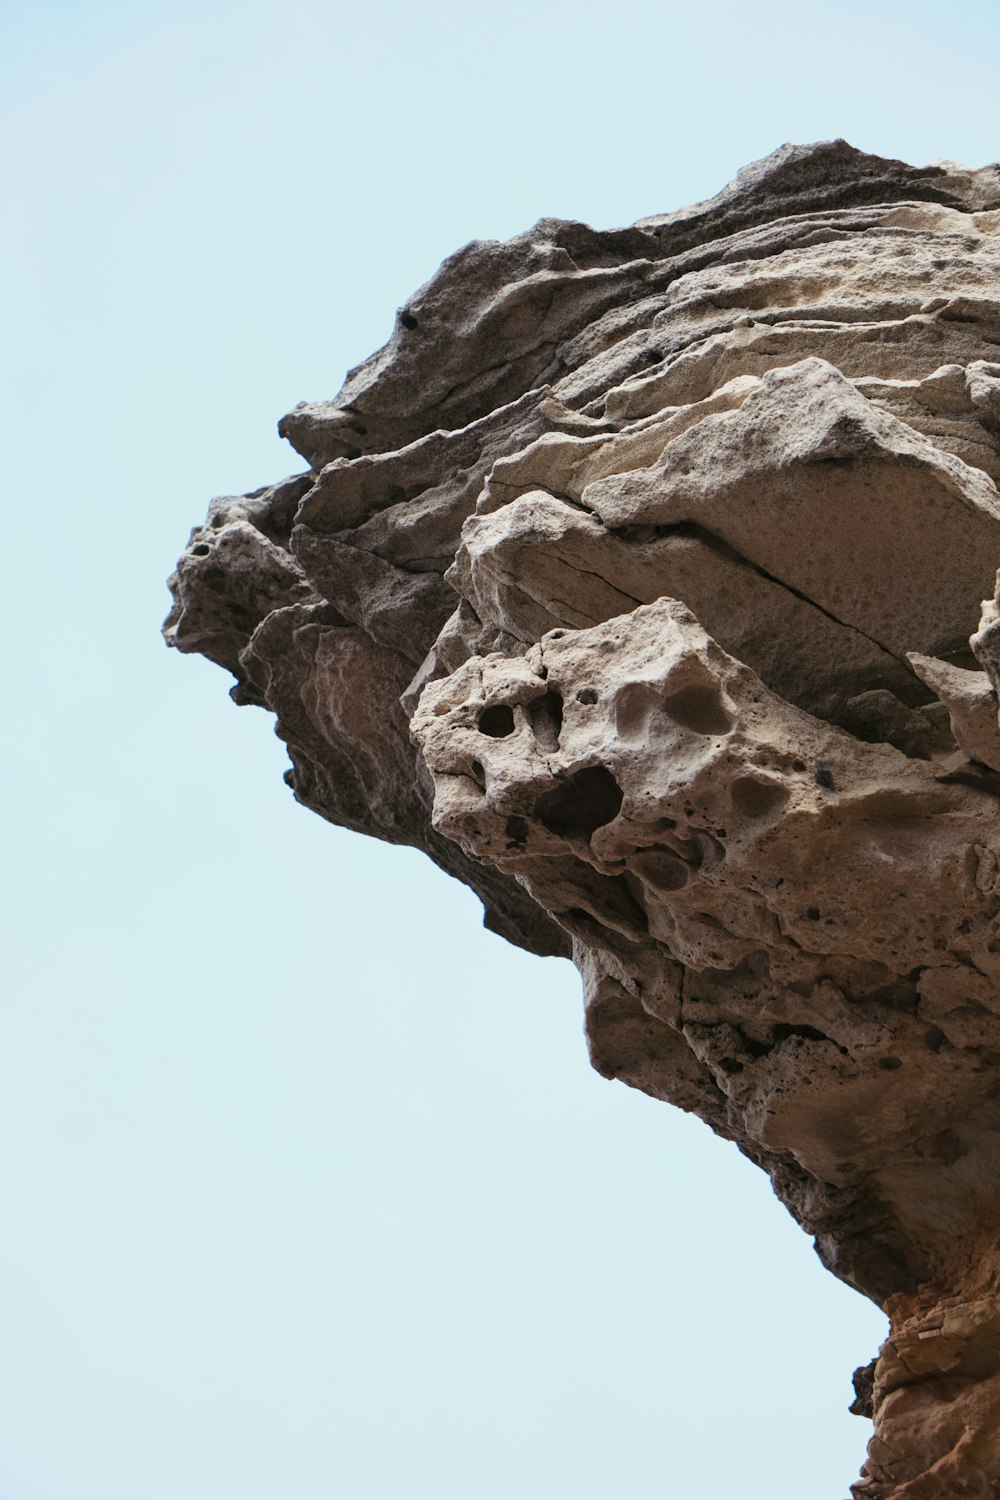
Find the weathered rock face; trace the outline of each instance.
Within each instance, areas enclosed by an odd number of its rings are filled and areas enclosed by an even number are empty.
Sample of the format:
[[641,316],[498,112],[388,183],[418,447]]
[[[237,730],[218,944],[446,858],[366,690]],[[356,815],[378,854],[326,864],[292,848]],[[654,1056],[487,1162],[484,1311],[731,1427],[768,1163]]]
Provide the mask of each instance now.
[[1000,170],[909,166],[864,155],[841,143],[779,150],[708,203],[610,233],[550,220],[507,244],[473,244],[450,259],[399,315],[391,343],[350,375],[336,403],[299,406],[280,425],[310,471],[252,496],[215,501],[172,579],[171,645],[205,654],[237,675],[236,699],[276,711],[297,798],[337,823],[424,850],[482,895],[490,927],[537,953],[572,953],[584,978],[589,1043],[597,1070],[698,1114],[762,1166],[833,1272],[888,1307],[894,1328],[869,1381],[877,1430],[857,1494],[874,1500],[1000,1493],[1000,1307],[995,1239],[1000,1213],[1000,604],[993,602],[1000,536]]

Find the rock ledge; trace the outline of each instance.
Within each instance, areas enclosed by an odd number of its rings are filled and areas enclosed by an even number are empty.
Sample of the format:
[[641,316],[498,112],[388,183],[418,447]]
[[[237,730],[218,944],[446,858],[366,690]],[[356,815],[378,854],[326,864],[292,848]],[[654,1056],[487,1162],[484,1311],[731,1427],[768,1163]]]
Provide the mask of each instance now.
[[296,798],[337,824],[419,848],[481,895],[490,928],[535,953],[572,955],[583,975],[592,1063],[600,1072],[698,1114],[761,1166],[832,1272],[888,1308],[893,1329],[872,1371],[859,1373],[857,1409],[876,1419],[858,1500],[1000,1494],[1000,1307],[996,1242],[1000,1201],[1000,602],[1000,170],[883,161],[839,142],[777,150],[708,202],[610,232],[548,219],[510,242],[467,245],[400,309],[390,343],[351,373],[336,401],[299,405],[280,425],[308,471],[248,496],[215,500],[173,575],[168,643],[209,657],[236,675],[233,697],[276,713]]

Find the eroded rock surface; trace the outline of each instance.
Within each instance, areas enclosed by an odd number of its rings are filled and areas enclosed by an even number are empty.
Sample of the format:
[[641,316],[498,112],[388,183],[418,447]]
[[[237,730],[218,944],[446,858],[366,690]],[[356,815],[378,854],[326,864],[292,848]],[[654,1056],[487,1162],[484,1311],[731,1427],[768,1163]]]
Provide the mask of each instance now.
[[250,496],[216,500],[178,565],[166,638],[233,671],[235,699],[274,710],[293,763],[288,779],[300,801],[347,827],[418,847],[481,894],[491,928],[536,953],[573,954],[584,980],[589,1046],[597,1070],[698,1114],[761,1165],[832,1271],[888,1308],[893,1332],[858,1392],[877,1429],[856,1495],[871,1500],[1000,1494],[1000,1307],[995,1239],[1000,1208],[1000,603],[1000,171],[884,162],[839,143],[780,149],[709,202],[610,233],[552,220],[505,244],[476,243],[455,254],[399,314],[391,342],[350,375],[337,401],[300,406],[280,424],[309,471]]

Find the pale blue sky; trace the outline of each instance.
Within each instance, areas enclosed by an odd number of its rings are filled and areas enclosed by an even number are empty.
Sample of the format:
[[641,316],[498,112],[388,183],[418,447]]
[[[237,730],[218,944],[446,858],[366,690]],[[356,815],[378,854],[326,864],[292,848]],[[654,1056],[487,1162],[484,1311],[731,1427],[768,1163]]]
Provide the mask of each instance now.
[[420,858],[330,828],[295,805],[282,783],[283,753],[264,714],[230,705],[224,673],[161,648],[165,575],[211,494],[252,488],[301,467],[273,429],[291,404],[334,395],[346,369],[385,339],[397,304],[468,238],[514,234],[546,214],[611,226],[712,194],[746,162],[785,141],[844,135],[863,148],[910,159],[994,160],[1000,10],[991,3],[743,4],[368,4],[2,0],[0,42],[3,182],[5,621],[5,990],[0,1023],[0,1500],[595,1500],[635,1493],[749,1500],[842,1500],[862,1458],[867,1427],[847,1414],[851,1369],[875,1352],[883,1317],[824,1272],[762,1175],[699,1124],[588,1071],[576,976],[568,964],[530,959],[481,930],[477,902]]

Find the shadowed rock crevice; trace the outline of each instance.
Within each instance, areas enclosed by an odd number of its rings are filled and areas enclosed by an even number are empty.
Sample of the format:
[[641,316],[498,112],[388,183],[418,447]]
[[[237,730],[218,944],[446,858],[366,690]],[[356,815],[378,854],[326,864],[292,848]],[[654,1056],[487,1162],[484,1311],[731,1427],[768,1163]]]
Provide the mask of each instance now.
[[424,851],[482,897],[491,929],[539,954],[572,954],[584,980],[587,1040],[596,1070],[700,1116],[763,1169],[832,1272],[887,1307],[893,1329],[876,1362],[857,1374],[855,1409],[876,1424],[858,1500],[927,1500],[1000,1492],[1000,1298],[995,1246],[1000,1210],[1000,608],[1000,171],[886,161],[837,142],[779,149],[708,202],[609,232],[547,219],[511,242],[467,245],[406,302],[388,344],[350,374],[337,400],[300,405],[280,425],[310,470],[250,495],[216,500],[180,559],[166,638],[231,670],[236,701],[269,708],[289,749],[295,797],[334,823]]
[[577,771],[542,794],[535,803],[534,815],[547,830],[561,837],[588,840],[599,828],[616,817],[622,803],[622,791],[612,774],[603,766],[593,766]]

